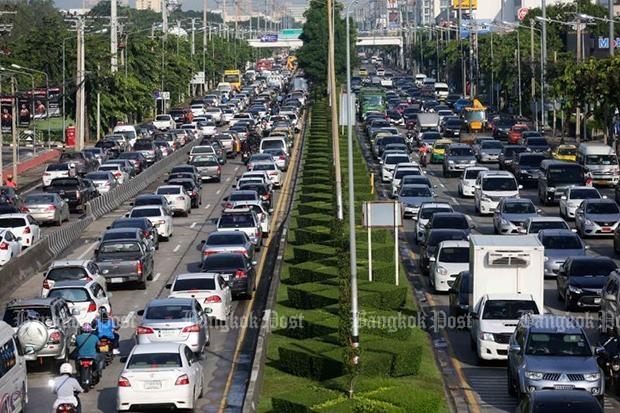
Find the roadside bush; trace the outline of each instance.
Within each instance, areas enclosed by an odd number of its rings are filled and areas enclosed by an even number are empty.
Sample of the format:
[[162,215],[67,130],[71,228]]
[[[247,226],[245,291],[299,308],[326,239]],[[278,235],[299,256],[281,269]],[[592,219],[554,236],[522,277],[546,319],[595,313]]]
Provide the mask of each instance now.
[[341,393],[326,389],[319,386],[313,386],[303,391],[297,391],[283,394],[278,397],[274,397],[272,401],[273,411],[280,413],[317,413],[320,411],[314,409],[314,406],[319,406],[326,402],[336,399],[345,397]]
[[325,260],[315,261],[310,261],[292,265],[289,268],[289,281],[293,284],[298,284],[312,282],[318,282],[330,279],[336,278],[338,275],[337,269],[335,265],[336,263],[334,259],[330,258]]
[[287,319],[287,328],[278,330],[278,333],[301,340],[323,336],[335,333],[338,328],[338,321],[337,317],[330,313],[321,309],[310,310],[294,315],[290,315]]
[[318,225],[330,226],[333,220],[333,216],[317,213],[305,215],[298,215],[296,219],[298,227],[308,227]]
[[[292,247],[293,249],[294,262],[299,263],[307,261],[315,261],[336,256],[335,255],[335,248],[329,246],[318,244],[307,244],[303,245],[296,245]],[[301,221],[301,215],[299,220],[297,221]]]
[[334,244],[331,235],[330,228],[326,226],[319,225],[313,226],[295,229],[295,243],[299,245],[317,243],[321,243],[327,245]]
[[289,286],[287,290],[288,294],[289,303],[292,307],[300,309],[313,309],[327,306],[338,303],[338,292],[335,288],[321,284],[313,283],[304,284]]
[[310,378],[320,381],[337,377],[343,374],[343,365],[339,356],[333,357],[333,353],[341,354],[341,349],[336,345],[318,341],[312,339],[308,339],[280,346],[278,349],[279,355],[279,368],[293,375]]
[[327,214],[331,214],[334,210],[334,208],[331,202],[327,202],[315,201],[316,202],[300,203],[298,208],[300,215],[307,215],[315,213]]

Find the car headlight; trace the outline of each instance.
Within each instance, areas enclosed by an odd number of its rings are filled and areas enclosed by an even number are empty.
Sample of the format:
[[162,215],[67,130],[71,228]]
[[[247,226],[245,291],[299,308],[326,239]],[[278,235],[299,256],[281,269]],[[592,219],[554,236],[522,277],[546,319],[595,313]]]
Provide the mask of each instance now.
[[591,220],[587,219],[585,219],[584,224],[587,225],[593,225],[593,222]]
[[474,159],[470,160],[469,161],[470,164],[475,164],[476,162],[476,160]]
[[485,332],[481,332],[480,335],[480,339],[484,341],[495,341],[492,333]]
[[450,164],[454,164],[454,161],[452,160],[448,160],[449,165]]
[[588,373],[584,374],[584,379],[587,381],[598,381],[600,378],[600,373],[596,372],[598,373]]
[[502,218],[501,221],[501,225],[509,225],[509,221],[506,221],[508,220]]
[[529,371],[525,371],[525,376],[527,379],[534,380],[542,380],[544,375],[544,373],[540,372]]
[[438,266],[436,271],[439,275],[443,275],[444,276],[448,274],[448,272],[444,267],[440,266]]
[[576,294],[581,294],[583,292],[582,289],[571,285],[569,285],[568,288],[569,291]]
[[486,196],[482,196],[481,199],[481,201],[486,202],[492,202],[491,198],[490,198]]

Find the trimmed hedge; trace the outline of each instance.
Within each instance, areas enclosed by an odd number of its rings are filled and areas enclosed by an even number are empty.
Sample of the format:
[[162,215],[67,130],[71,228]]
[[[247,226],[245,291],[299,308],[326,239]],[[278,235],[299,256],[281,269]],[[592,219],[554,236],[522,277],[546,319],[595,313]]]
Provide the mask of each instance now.
[[338,271],[335,260],[330,258],[325,260],[317,261],[310,261],[292,265],[289,266],[289,282],[293,284],[299,284],[311,282],[318,282],[330,279],[335,279],[338,275]]
[[316,202],[300,203],[298,209],[300,215],[307,215],[315,213],[326,214],[333,214],[334,208],[331,202],[327,202],[315,201]]
[[274,397],[272,401],[273,411],[281,413],[317,413],[320,411],[314,409],[314,406],[319,406],[326,402],[344,397],[341,393],[318,386],[313,386],[305,392],[295,392],[287,393],[278,397]]
[[[322,381],[340,376],[344,373],[344,366],[341,359],[338,355],[343,351],[339,346],[311,339],[309,339],[283,345],[278,348],[279,356],[279,361],[278,365],[280,369],[293,375],[310,378],[318,381]],[[334,358],[334,353],[338,354]]]
[[286,336],[302,340],[312,338],[329,335],[337,332],[338,328],[338,320],[336,316],[328,312],[321,309],[315,310],[307,310],[300,314],[287,316],[287,328],[279,329],[277,332]]
[[287,290],[289,303],[290,307],[301,309],[313,309],[327,306],[338,303],[338,292],[336,288],[316,283],[307,283],[293,286],[289,286]]
[[333,216],[317,213],[312,214],[304,215],[298,215],[296,219],[297,219],[297,224],[300,228],[313,226],[317,225],[330,226],[333,220]]
[[301,228],[297,228],[294,232],[295,232],[295,243],[299,245],[317,243],[321,243],[327,245],[333,244],[333,240],[331,238],[331,230],[328,226],[318,225],[317,226],[313,226]]
[[[314,244],[310,243],[312,244],[296,245],[292,246],[293,252],[294,262],[299,263],[307,261],[315,261],[336,256],[336,252],[335,248],[330,246],[318,244]],[[299,216],[298,222],[301,218]]]

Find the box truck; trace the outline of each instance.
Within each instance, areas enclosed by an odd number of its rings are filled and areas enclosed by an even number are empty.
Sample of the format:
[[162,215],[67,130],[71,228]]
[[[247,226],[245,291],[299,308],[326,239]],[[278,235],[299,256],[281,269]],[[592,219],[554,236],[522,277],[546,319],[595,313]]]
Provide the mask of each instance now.
[[472,279],[472,290],[470,294],[469,305],[472,310],[470,331],[472,347],[476,350],[479,360],[507,360],[509,339],[516,327],[519,318],[526,313],[540,314],[544,312],[544,248],[538,238],[532,235],[509,237],[494,235],[470,235],[470,254],[469,269]]

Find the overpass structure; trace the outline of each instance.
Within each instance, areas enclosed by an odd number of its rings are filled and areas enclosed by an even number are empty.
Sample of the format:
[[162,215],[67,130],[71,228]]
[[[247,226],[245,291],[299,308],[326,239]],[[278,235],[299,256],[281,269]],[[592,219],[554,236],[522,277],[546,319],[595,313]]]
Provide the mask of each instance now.
[[279,39],[276,41],[270,42],[262,41],[258,39],[249,39],[248,42],[249,46],[255,48],[282,48],[297,49],[303,45],[303,41],[299,39]]

